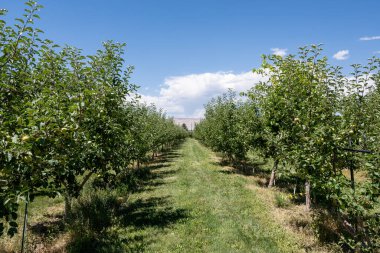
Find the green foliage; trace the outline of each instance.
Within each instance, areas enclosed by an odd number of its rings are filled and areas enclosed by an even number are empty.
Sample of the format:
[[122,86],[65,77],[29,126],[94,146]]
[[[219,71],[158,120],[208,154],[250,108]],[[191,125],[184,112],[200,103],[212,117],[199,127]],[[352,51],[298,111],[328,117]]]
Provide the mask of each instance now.
[[98,191],[90,188],[90,191],[77,199],[73,206],[70,225],[70,230],[72,234],[72,239],[67,246],[68,252],[125,252],[124,246],[122,241],[114,229],[114,227],[118,219],[118,211],[120,207],[119,198],[115,191],[112,191],[108,189]]
[[139,106],[134,95],[137,87],[128,81],[133,67],[126,67],[123,56],[125,44],[108,41],[94,55],[84,56],[80,50],[72,47],[61,48],[49,40],[40,38],[41,31],[34,27],[33,19],[38,19],[36,11],[42,7],[33,1],[28,1],[23,19],[16,19],[16,23],[12,28],[1,18],[0,27],[0,169],[0,218],[4,218],[8,226],[0,222],[0,234],[6,229],[11,237],[17,231],[15,219],[19,203],[26,200],[26,196],[30,195],[30,202],[37,195],[55,196],[59,194],[65,195],[67,200],[67,210],[70,210],[70,199],[79,196],[86,182],[92,175],[96,175],[106,181],[128,169],[133,160],[144,160],[149,152],[157,152],[160,146],[170,146],[186,136],[183,129],[174,125],[172,121],[154,107]]
[[242,127],[241,124],[245,124],[240,120],[251,120],[243,116],[246,109],[241,102],[236,99],[236,94],[232,91],[229,92],[212,100],[205,107],[206,111],[204,120],[197,124],[194,131],[195,138],[199,139],[209,146],[215,151],[223,153],[229,161],[240,161],[244,159],[247,152],[248,142],[243,138],[240,137],[245,133],[241,131]]
[[72,230],[79,231],[82,233],[86,233],[86,231],[90,231],[98,236],[100,236],[107,228],[111,227],[113,221],[114,213],[117,209],[119,205],[117,201],[117,196],[114,192],[106,191],[94,191],[92,188],[92,191],[87,193],[85,196],[82,196],[74,203],[71,218],[72,216],[72,226],[76,227]]
[[[380,60],[373,57],[366,66],[354,65],[351,77],[344,77],[340,68],[329,65],[326,57],[321,57],[322,50],[320,46],[301,47],[298,54],[285,57],[273,55],[263,56],[262,67],[253,71],[267,78],[244,94],[249,100],[241,104],[233,95],[228,99],[218,98],[211,101],[206,107],[206,118],[196,127],[195,136],[215,150],[231,154],[235,157],[243,158],[249,148],[259,150],[263,157],[269,157],[275,160],[272,175],[273,179],[278,169],[277,163],[284,164],[279,171],[283,178],[296,178],[295,182],[310,184],[312,195],[305,190],[307,201],[311,199],[313,204],[325,208],[334,219],[339,230],[342,245],[356,251],[361,244],[363,252],[371,252],[378,247],[379,237],[377,232],[379,226],[380,186],[379,160],[380,94],[379,90]],[[359,171],[365,175],[365,179],[359,182],[353,177]],[[351,178],[347,178],[343,172],[346,168],[353,172]],[[275,203],[282,206],[283,200],[278,196]]]

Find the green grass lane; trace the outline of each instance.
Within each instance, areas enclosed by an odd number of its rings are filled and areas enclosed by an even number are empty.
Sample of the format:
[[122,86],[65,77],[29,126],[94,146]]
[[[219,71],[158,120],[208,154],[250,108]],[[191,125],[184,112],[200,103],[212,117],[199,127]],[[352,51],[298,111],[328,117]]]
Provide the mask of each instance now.
[[229,173],[217,164],[213,153],[193,139],[188,139],[177,152],[172,152],[166,157],[169,161],[164,162],[152,171],[152,178],[140,192],[133,194],[130,199],[133,209],[129,218],[133,222],[129,225],[127,242],[131,251],[150,252],[298,252],[295,241],[272,219],[254,191],[247,189],[247,179]]

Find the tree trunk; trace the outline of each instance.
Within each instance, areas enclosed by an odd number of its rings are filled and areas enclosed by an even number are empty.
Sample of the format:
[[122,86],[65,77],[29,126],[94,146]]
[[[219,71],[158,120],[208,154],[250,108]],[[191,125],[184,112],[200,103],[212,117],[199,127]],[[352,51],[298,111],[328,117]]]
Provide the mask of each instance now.
[[310,188],[310,183],[311,182],[307,181],[305,183],[305,198],[306,206],[306,210],[309,211],[311,206]]
[[140,167],[140,160],[137,160],[137,169],[141,168]]
[[80,192],[84,187],[86,183],[91,177],[93,174],[93,172],[89,172],[84,178],[80,186],[79,187]]
[[268,186],[268,188],[270,188],[275,185],[275,178],[278,165],[278,161],[279,160],[275,159],[274,164],[271,175],[270,180]]
[[70,196],[67,194],[65,194],[64,198],[65,202],[65,206],[64,219],[67,221],[69,219],[72,209],[72,200],[71,196]]

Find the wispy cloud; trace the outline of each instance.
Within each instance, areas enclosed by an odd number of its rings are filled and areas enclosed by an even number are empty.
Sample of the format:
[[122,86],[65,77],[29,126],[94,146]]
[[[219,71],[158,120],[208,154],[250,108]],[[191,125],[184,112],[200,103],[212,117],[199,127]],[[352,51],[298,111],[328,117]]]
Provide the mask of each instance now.
[[363,41],[379,40],[380,40],[380,36],[364,36],[366,37],[361,37],[360,40]]
[[349,54],[349,50],[341,50],[339,51],[333,55],[333,58],[337,60],[344,60],[348,59],[350,55]]
[[289,49],[277,48],[271,48],[272,54],[277,55],[282,57],[286,55],[287,54],[287,50]]
[[162,87],[161,87],[159,95],[155,96],[149,95],[141,95],[141,100],[149,104],[153,103],[159,108],[161,108],[169,114],[167,115],[178,117],[203,117],[204,113],[203,106],[212,98],[225,92],[230,88],[238,92],[246,91],[260,81],[266,80],[266,78],[250,71],[241,73],[225,72],[206,73],[185,75],[183,76],[175,76],[166,78]]
[[377,54],[380,54],[380,51],[376,51],[373,53]]

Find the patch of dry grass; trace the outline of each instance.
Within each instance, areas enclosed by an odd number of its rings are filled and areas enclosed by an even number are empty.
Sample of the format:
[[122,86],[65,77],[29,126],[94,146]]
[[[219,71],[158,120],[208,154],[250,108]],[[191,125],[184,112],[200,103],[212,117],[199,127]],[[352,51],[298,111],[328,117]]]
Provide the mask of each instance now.
[[[46,197],[39,197],[29,205],[27,229],[26,247],[25,248],[26,252],[40,253],[61,252],[66,252],[59,249],[59,245],[65,245],[68,240],[68,234],[64,232],[63,213],[64,208],[63,199],[59,197],[53,199]],[[7,253],[20,252],[21,246],[23,219],[24,210],[23,206],[18,213],[19,217],[18,221],[19,225],[19,233],[12,238],[4,236],[0,238],[0,253]]]
[[[364,171],[356,171],[355,170],[354,175],[355,182],[359,183],[366,182],[368,180],[368,176],[366,172]],[[343,169],[342,172],[345,177],[350,180],[351,179],[350,170],[348,169]]]

